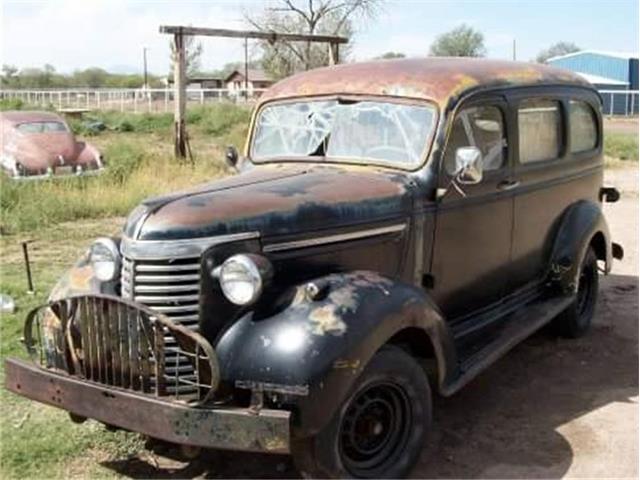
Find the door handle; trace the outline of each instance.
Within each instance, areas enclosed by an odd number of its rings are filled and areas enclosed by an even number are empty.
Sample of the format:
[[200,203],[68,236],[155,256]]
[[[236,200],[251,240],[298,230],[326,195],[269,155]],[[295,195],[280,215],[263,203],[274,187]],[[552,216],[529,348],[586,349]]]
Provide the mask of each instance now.
[[497,185],[498,190],[504,191],[508,191],[516,188],[520,185],[520,181],[516,180],[504,180]]

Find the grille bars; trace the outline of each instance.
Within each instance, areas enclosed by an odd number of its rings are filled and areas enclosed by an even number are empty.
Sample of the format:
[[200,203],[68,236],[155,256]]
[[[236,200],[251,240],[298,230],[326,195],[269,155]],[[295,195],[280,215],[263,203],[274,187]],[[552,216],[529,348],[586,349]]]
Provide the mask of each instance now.
[[[171,395],[176,399],[199,403],[204,403],[212,398],[219,382],[219,369],[216,355],[210,344],[199,334],[144,306],[119,297],[98,294],[75,296],[55,301],[32,310],[28,315],[25,326],[25,344],[33,359],[44,367],[57,369],[93,382],[163,397]],[[170,372],[165,371],[165,358],[167,354],[177,362],[179,358],[187,359],[191,367],[183,373],[180,368],[172,368]],[[171,347],[166,344],[165,337],[171,339]]]

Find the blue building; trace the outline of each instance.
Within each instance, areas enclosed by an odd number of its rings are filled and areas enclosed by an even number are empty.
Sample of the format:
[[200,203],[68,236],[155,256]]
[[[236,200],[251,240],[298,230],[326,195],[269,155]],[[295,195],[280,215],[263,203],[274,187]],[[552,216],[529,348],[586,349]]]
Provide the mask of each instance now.
[[[599,51],[595,50],[584,50],[547,59],[548,64],[573,71],[581,75],[599,90],[610,91],[624,91],[629,90],[637,92],[639,88],[639,63],[638,54]],[[638,95],[602,93],[603,101],[603,112],[607,114],[625,114],[638,113]]]

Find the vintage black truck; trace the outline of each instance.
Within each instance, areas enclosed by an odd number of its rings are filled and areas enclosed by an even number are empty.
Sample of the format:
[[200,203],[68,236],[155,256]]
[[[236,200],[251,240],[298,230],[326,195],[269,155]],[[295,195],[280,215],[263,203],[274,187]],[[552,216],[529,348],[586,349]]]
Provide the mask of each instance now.
[[622,247],[611,242],[600,202],[617,200],[617,191],[603,187],[601,100],[594,89],[574,74],[545,66],[492,60],[431,58],[342,65],[305,72],[281,81],[264,94],[255,108],[243,157],[230,147],[226,158],[241,174],[144,202],[131,213],[119,238],[99,238],[53,290],[48,304],[28,314],[24,342],[35,362],[8,359],[5,366],[8,390],[69,411],[73,420],[96,419],[106,424],[183,445],[292,454],[302,474],[323,477],[400,477],[409,473],[430,430],[433,390],[446,397],[457,391],[508,350],[548,322],[571,338],[588,330],[597,300],[598,273],[610,271],[613,257],[622,258]]

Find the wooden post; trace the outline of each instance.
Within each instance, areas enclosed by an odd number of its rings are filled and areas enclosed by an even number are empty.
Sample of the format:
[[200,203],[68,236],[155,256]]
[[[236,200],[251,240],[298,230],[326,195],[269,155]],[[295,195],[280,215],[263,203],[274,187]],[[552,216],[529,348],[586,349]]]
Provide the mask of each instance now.
[[185,121],[186,99],[186,65],[184,37],[182,31],[180,31],[174,35],[175,48],[174,71],[175,98],[174,123],[175,138],[174,153],[177,158],[186,158],[186,140]]
[[339,44],[337,43],[332,42],[329,44],[330,54],[330,65],[337,65],[339,62]]
[[248,81],[249,83],[248,74],[248,38],[244,37],[244,77],[245,99],[247,102],[249,98],[248,93]]

